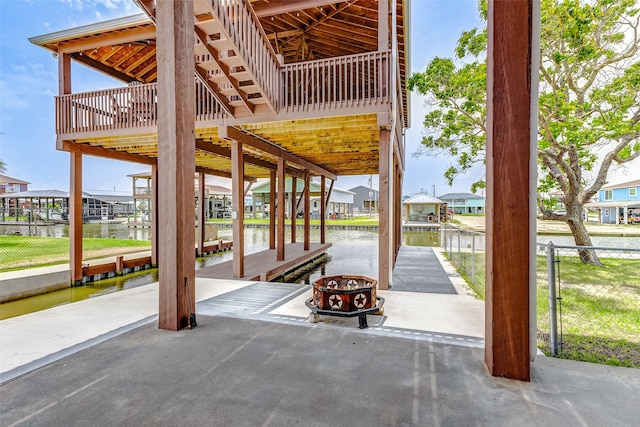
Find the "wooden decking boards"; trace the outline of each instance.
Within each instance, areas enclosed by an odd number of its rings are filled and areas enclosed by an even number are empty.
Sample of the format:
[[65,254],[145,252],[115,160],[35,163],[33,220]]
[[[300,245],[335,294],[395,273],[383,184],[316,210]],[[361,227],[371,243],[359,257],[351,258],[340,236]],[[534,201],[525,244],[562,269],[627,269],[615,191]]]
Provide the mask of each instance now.
[[[268,281],[309,261],[324,252],[332,246],[332,244],[310,243],[310,249],[305,252],[303,242],[291,243],[285,246],[285,259],[282,261],[276,261],[276,249],[269,249],[259,252],[244,256],[244,276],[238,280],[251,280]],[[208,278],[229,279],[233,279],[233,267],[232,260],[197,270],[195,275],[200,278]]]

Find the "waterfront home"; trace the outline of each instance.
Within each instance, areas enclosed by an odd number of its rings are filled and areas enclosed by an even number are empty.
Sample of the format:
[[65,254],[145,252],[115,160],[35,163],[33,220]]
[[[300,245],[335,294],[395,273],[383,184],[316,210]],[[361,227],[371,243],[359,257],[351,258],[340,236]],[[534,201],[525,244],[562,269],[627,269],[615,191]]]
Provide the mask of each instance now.
[[448,209],[452,210],[456,214],[485,214],[485,198],[476,194],[466,193],[448,193],[437,197],[448,205]]
[[21,192],[29,190],[28,189],[29,182],[24,181],[4,175],[0,175],[0,194],[12,193],[16,193]]
[[585,204],[585,208],[593,209],[597,209],[599,213],[599,222],[611,224],[640,224],[640,179],[617,184],[603,186],[599,191],[598,196],[598,201]]
[[[329,193],[325,190],[326,218],[336,219],[350,216],[353,212],[354,193],[334,186]],[[296,179],[296,187],[295,194],[292,194],[293,182],[293,178],[287,178],[285,181],[285,214],[287,218],[291,218],[294,209],[298,217],[303,214],[302,198],[304,191],[304,183]],[[253,212],[257,211],[256,207],[259,206],[263,207],[262,212],[264,218],[269,216],[270,193],[271,183],[268,181],[251,188],[253,208]],[[321,184],[311,180],[310,185],[311,219],[320,219],[320,204],[322,199]],[[292,207],[291,200],[294,200],[295,208]]]
[[371,187],[358,186],[348,190],[354,193],[353,209],[354,213],[367,213],[378,212],[379,196],[379,191]]

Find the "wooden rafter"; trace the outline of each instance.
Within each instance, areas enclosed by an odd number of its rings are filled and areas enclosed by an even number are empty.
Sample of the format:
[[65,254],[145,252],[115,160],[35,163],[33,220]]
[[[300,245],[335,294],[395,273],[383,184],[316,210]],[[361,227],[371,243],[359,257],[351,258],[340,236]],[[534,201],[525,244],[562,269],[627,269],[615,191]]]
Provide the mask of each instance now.
[[254,147],[260,150],[283,159],[287,162],[299,165],[303,169],[307,169],[315,174],[327,177],[332,180],[338,179],[335,174],[315,164],[289,153],[280,147],[250,133],[231,127],[220,127],[218,130],[219,137],[223,139],[237,140]]

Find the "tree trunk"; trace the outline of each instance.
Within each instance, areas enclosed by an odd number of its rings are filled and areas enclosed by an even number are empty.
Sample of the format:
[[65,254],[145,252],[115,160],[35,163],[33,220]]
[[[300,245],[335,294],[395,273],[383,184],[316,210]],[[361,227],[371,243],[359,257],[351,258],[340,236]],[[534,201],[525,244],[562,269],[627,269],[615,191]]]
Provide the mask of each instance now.
[[[592,243],[580,214],[578,215],[567,218],[567,223],[573,235],[576,246],[592,246]],[[591,249],[577,250],[581,260],[585,263],[595,265],[600,267],[604,267],[597,255],[595,250]]]

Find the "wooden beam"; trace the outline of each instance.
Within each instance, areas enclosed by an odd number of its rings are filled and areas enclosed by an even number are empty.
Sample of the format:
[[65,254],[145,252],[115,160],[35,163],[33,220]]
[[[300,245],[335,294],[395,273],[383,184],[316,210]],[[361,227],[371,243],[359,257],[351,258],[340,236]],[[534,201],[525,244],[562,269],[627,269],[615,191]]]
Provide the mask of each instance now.
[[86,55],[82,55],[79,53],[71,53],[70,56],[76,61],[84,64],[89,67],[101,72],[123,82],[128,83],[135,80],[135,78],[117,70],[109,66]]
[[238,279],[244,277],[244,211],[243,207],[244,203],[243,191],[244,185],[244,168],[242,142],[236,141],[232,141],[231,145],[232,161],[232,217],[233,239],[233,277]]
[[58,56],[58,83],[59,95],[63,95],[70,94],[72,90],[71,81],[71,58],[69,55],[59,51]]
[[276,214],[276,170],[270,171],[270,175],[269,210],[269,249],[276,249],[276,220],[275,222]]
[[[327,0],[272,0],[270,1],[254,7],[254,11],[258,17],[272,16],[314,8],[322,6],[329,6],[335,4],[337,1]],[[356,0],[352,0],[351,3],[355,3]]]
[[77,152],[72,152],[70,155],[70,189],[69,222],[70,258],[71,281],[72,285],[79,285],[82,281],[82,267],[83,245],[82,237],[83,229],[83,207],[82,184],[82,154]]
[[158,209],[159,227],[162,231],[162,238],[159,242],[159,304],[158,325],[160,329],[178,330],[188,326],[190,313],[195,312],[195,250],[194,207],[195,143],[194,139],[195,115],[195,100],[193,18],[193,0],[184,0],[177,2],[158,2],[156,13],[157,22],[158,100],[158,147],[159,203]]
[[487,95],[487,171],[486,266],[485,343],[485,362],[492,375],[530,381],[529,291],[530,269],[530,252],[529,238],[530,199],[531,159],[530,134],[531,102],[531,47],[533,0],[522,1],[490,0],[488,16]]
[[277,254],[276,261],[283,261],[285,258],[285,183],[286,176],[285,175],[285,160],[281,156],[278,160],[277,179],[277,196],[278,200],[277,207],[277,242],[276,246]]
[[390,265],[390,243],[389,238],[390,234],[390,221],[389,190],[389,154],[390,134],[390,130],[380,130],[379,157],[379,198],[378,202],[379,222],[378,253],[378,288],[384,290],[389,289]]
[[296,243],[296,225],[297,203],[296,204],[297,197],[297,178],[292,176],[292,188],[290,193],[291,213],[291,243]]
[[309,250],[310,246],[310,214],[311,210],[310,193],[310,175],[309,171],[306,171],[304,181],[304,245],[304,250]]
[[[230,159],[231,157],[231,150],[225,147],[211,143],[199,138],[196,138],[196,149]],[[244,158],[245,163],[252,164],[256,166],[271,170],[276,170],[276,164],[265,161],[251,156],[245,155]]]
[[336,180],[337,176],[331,172],[321,167],[289,153],[282,148],[261,138],[247,132],[228,126],[218,128],[218,134],[220,139],[229,139],[241,141],[245,144],[253,147],[264,152],[284,159],[286,162],[298,165],[302,168],[310,170],[314,174],[328,177],[329,179]]
[[63,140],[65,141],[61,141],[59,149],[64,151],[81,153],[85,155],[90,155],[100,157],[149,165],[157,165],[157,159],[145,156],[114,150],[93,146],[86,144]]
[[111,46],[130,43],[145,40],[151,40],[156,39],[156,29],[150,22],[148,25],[135,27],[130,29],[115,31],[108,34],[101,34],[100,37],[91,37],[62,43],[58,46],[60,51],[69,54],[102,47],[107,46]]

